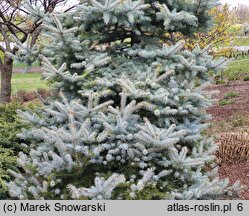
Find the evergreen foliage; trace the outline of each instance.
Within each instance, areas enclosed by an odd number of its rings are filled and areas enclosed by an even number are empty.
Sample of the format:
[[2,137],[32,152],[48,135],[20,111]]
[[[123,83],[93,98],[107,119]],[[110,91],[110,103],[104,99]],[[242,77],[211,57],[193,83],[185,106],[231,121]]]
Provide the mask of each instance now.
[[20,153],[18,162],[25,172],[21,173],[10,171],[16,179],[7,183],[12,197],[23,199],[191,199],[214,199],[225,193],[232,194],[242,189],[238,181],[231,187],[228,180],[218,180],[214,160],[214,154],[217,147],[212,141],[201,134],[206,127],[206,121],[211,118],[205,111],[211,104],[210,94],[203,90],[209,81],[208,72],[218,70],[224,67],[225,59],[214,60],[208,54],[209,47],[202,49],[197,45],[193,51],[183,50],[184,42],[180,41],[172,46],[165,46],[165,33],[179,31],[185,34],[194,34],[210,24],[210,18],[206,12],[217,5],[217,1],[203,0],[156,1],[108,0],[93,0],[80,4],[76,10],[64,14],[47,17],[44,27],[48,43],[43,51],[43,78],[53,83],[59,94],[58,98],[52,100],[39,112],[22,112],[22,118],[32,126],[30,130],[23,130],[19,137],[32,143],[29,154]]
[[19,152],[22,151],[28,152],[21,145],[24,140],[18,139],[17,134],[21,132],[21,129],[27,127],[27,125],[21,121],[21,120],[17,115],[16,110],[19,109],[25,110],[24,106],[15,102],[11,102],[13,103],[5,104],[0,106],[0,199],[4,199],[9,198],[7,187],[5,183],[6,180],[10,180],[11,178],[8,172],[9,168],[18,172],[16,160]]
[[9,198],[8,192],[8,188],[5,183],[6,180],[10,180],[10,176],[8,172],[6,171],[9,169],[13,169],[17,171],[15,167],[17,165],[16,161],[17,157],[16,157],[11,149],[5,148],[4,148],[0,146],[0,200]]
[[22,150],[22,149],[21,145],[20,147],[21,141],[16,135],[21,132],[22,128],[26,127],[26,124],[21,121],[16,112],[16,110],[20,109],[24,109],[24,105],[23,107],[20,103],[13,102],[12,103],[6,104],[0,106],[0,146],[4,148],[9,148],[17,153]]
[[[208,30],[210,31],[200,32],[196,32],[193,37],[190,37],[178,32],[168,33],[167,32],[168,42],[170,44],[174,44],[175,41],[183,40],[184,38],[185,42],[185,48],[191,50],[196,46],[197,42],[201,48],[212,45],[214,47],[218,47],[224,45],[228,46],[230,42],[234,40],[235,33],[236,32],[232,33],[227,30],[232,26],[231,11],[228,4],[224,4],[226,5],[221,5],[217,7],[212,8],[209,12],[209,13],[213,18],[214,16],[214,24],[211,29]],[[213,52],[213,56],[228,56],[229,52],[229,47],[223,55],[221,51],[216,51],[212,50]]]

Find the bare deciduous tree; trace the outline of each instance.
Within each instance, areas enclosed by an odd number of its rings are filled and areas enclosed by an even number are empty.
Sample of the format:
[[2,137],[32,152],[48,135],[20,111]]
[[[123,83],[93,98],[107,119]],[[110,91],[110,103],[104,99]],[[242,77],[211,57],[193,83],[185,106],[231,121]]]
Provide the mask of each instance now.
[[237,22],[242,23],[248,22],[249,20],[249,6],[242,4],[237,4],[239,5],[235,8],[234,12],[235,12],[236,19],[237,17]]
[[[36,44],[35,43],[40,33],[42,20],[41,18],[33,22],[29,18],[30,13],[25,9],[23,0],[0,0],[0,41],[3,41],[0,45],[0,54],[3,56],[0,59],[1,83],[0,103],[5,103],[10,101],[11,93],[11,82],[13,67],[13,60],[7,53],[15,54],[19,49],[10,45],[13,40],[12,36],[16,37],[21,43],[25,43],[28,39],[28,35],[32,35],[32,44]],[[51,13],[59,3],[61,3],[66,0],[29,0],[28,2],[33,6],[37,6],[42,7],[45,13]]]

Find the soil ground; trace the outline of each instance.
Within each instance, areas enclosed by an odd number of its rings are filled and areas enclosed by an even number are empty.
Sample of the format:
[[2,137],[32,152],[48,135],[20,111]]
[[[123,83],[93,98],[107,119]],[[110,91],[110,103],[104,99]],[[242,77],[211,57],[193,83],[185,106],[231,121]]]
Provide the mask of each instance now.
[[219,104],[215,104],[212,108],[209,109],[209,113],[213,115],[213,121],[217,122],[226,120],[232,116],[236,114],[238,114],[243,115],[248,117],[249,115],[249,81],[237,81],[235,82],[234,82],[229,85],[216,85],[209,88],[211,90],[217,90],[221,92],[215,97],[221,100],[222,100],[227,93],[231,92],[235,92],[239,95],[233,98],[232,99],[233,104],[229,104],[224,106],[220,106]]
[[[220,106],[218,102],[212,107],[208,111],[213,117],[210,128],[207,130],[207,134],[216,136],[220,133],[226,132],[245,131],[249,132],[249,82],[241,81],[237,81],[235,82],[229,84],[231,85],[215,85],[208,88],[208,90],[217,90],[221,92],[214,97],[220,100],[224,100],[225,95],[230,92],[236,92],[238,96],[231,98],[232,102],[231,104]],[[245,161],[245,162],[233,164],[220,164],[219,170],[219,174],[221,178],[229,178],[230,182],[233,183],[237,180],[240,180],[242,184],[248,187],[238,196],[242,199],[246,199],[249,200],[249,161]]]

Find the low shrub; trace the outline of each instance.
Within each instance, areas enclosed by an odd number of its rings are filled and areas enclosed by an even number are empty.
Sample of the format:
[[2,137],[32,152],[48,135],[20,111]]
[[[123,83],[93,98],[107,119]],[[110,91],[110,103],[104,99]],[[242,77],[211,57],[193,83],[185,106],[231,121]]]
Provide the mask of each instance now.
[[12,150],[17,152],[21,150],[20,144],[20,140],[18,139],[16,135],[22,130],[20,129],[26,126],[26,124],[22,122],[21,121],[17,115],[16,110],[20,109],[24,109],[24,106],[19,103],[15,102],[13,103],[2,105],[0,105],[0,146],[6,148],[8,148]]
[[8,198],[8,192],[7,188],[5,184],[5,180],[9,180],[10,178],[9,174],[8,173],[8,169],[15,170],[17,170],[16,165],[16,161],[17,157],[15,155],[13,150],[6,148],[4,148],[0,146],[0,200]]
[[247,126],[249,123],[247,118],[244,117],[246,116],[241,115],[237,115],[230,121],[232,126],[232,127],[237,128],[235,127],[240,127]]
[[20,133],[22,128],[28,128],[27,124],[21,121],[17,114],[16,110],[20,109],[24,110],[29,109],[34,109],[36,104],[23,105],[17,102],[13,102],[8,104],[0,105],[0,199],[7,199],[9,198],[7,189],[4,182],[10,178],[8,171],[8,169],[17,170],[17,165],[16,160],[17,156],[20,151],[25,151],[28,149],[23,148],[21,144],[24,141],[17,137],[17,134]]
[[235,91],[229,91],[231,92],[227,92],[224,97],[226,99],[234,98],[239,96],[239,94]]
[[228,99],[223,99],[219,101],[219,106],[223,106],[233,104],[234,102],[232,100]]

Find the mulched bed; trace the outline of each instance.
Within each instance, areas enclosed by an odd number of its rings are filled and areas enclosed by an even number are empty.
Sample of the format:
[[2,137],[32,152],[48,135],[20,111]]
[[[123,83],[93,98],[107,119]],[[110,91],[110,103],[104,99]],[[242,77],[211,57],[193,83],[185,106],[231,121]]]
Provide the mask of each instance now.
[[[238,97],[232,98],[233,104],[226,105],[224,106],[220,106],[216,104],[210,108],[209,108],[208,112],[213,115],[212,123],[218,124],[216,123],[223,121],[228,121],[234,116],[238,115],[242,116],[246,119],[249,119],[249,81],[236,81],[228,85],[217,85],[211,86],[206,90],[217,90],[221,92],[214,97],[220,100],[220,99],[224,99],[224,95],[229,92],[234,91],[238,92]],[[240,180],[242,184],[248,188],[239,195],[240,199],[244,199],[249,200],[249,161],[245,162],[233,164],[220,164],[219,173],[220,178],[224,179],[225,178],[229,178],[230,182],[233,184],[236,180]],[[218,133],[220,131],[215,131]],[[242,126],[242,130],[244,130]]]
[[234,82],[229,85],[218,85],[207,88],[207,90],[217,90],[221,92],[215,97],[219,99],[219,100],[224,98],[224,95],[229,92],[234,91],[238,92],[238,97],[232,98],[231,100],[235,103],[227,105],[223,106],[218,106],[220,105],[216,104],[210,108],[209,108],[208,112],[213,115],[213,119],[212,120],[213,122],[217,122],[228,119],[228,118],[237,113],[247,116],[249,116],[249,81],[238,81]]
[[249,162],[242,162],[244,163],[232,164],[221,164],[219,168],[219,175],[221,179],[228,178],[229,178],[231,184],[235,183],[238,180],[240,180],[243,185],[247,186],[247,189],[240,193],[239,197],[242,199],[244,199],[249,200]]
[[51,92],[49,90],[43,89],[39,89],[36,91],[26,91],[22,90],[17,92],[16,94],[12,96],[12,101],[16,101],[22,103],[30,102],[35,100],[39,100],[38,95],[44,100],[46,100],[50,95],[51,97]]

